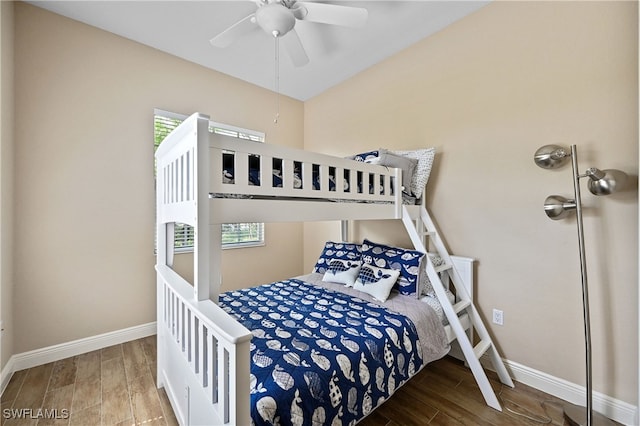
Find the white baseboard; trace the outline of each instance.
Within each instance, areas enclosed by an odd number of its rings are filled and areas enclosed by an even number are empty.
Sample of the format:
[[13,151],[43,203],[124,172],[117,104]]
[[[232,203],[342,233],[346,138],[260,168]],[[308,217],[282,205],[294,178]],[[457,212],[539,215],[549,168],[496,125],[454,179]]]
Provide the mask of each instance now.
[[[585,397],[586,391],[585,387],[570,382],[530,368],[512,361],[505,360],[505,364],[512,378],[519,382],[540,390],[574,404],[583,406],[587,405]],[[633,405],[598,392],[593,391],[592,397],[593,409],[609,418],[625,425],[635,425],[638,407]]]
[[[503,359],[510,376],[517,382],[527,385],[576,405],[586,406],[585,396],[586,392],[585,387],[570,382],[512,361]],[[638,407],[595,391],[592,396],[593,409],[598,412],[624,425],[637,425]],[[488,356],[482,356],[481,361],[482,365],[489,370],[493,370],[492,364]],[[462,354],[457,345],[453,345],[451,355],[464,361]]]
[[5,366],[0,373],[0,396],[2,395],[11,378],[13,374],[16,370],[14,366],[14,359],[12,356],[7,362]]
[[[503,359],[510,376],[514,380],[574,404],[584,406],[586,405],[585,395],[586,391],[585,387],[569,382],[565,380],[525,366],[516,362]],[[640,413],[637,407],[625,402],[594,391],[592,397],[593,409],[598,412],[624,425],[639,425]],[[451,347],[450,355],[464,362],[464,356],[458,344],[454,342]],[[482,365],[489,370],[495,370],[489,357],[485,355],[480,360]]]
[[134,340],[156,334],[156,322],[149,323],[68,342],[22,353],[13,355],[2,370],[0,377],[0,395],[3,393],[10,379],[14,372],[25,369],[89,352],[122,343]]

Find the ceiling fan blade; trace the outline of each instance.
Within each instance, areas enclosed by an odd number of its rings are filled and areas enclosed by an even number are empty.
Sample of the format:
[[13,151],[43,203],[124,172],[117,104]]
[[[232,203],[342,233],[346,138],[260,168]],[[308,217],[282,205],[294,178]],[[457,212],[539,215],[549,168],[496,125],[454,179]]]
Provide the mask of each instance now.
[[309,60],[301,41],[295,29],[292,29],[284,36],[280,38],[281,43],[283,44],[293,63],[297,67],[303,66],[307,64]]
[[363,8],[337,5],[325,3],[300,1],[293,5],[292,10],[297,19],[313,22],[351,27],[358,28],[364,26],[368,17],[368,13],[367,9]]
[[244,18],[227,29],[217,35],[210,40],[211,44],[216,47],[224,48],[230,45],[237,39],[246,34],[257,27],[257,22],[254,13]]

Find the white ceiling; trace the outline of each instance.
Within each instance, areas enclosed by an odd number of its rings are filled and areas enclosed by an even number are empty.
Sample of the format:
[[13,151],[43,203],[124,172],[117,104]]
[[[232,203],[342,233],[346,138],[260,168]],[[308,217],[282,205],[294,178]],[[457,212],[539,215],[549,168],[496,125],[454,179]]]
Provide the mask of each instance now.
[[[251,0],[218,1],[64,1],[28,1],[37,6],[133,40],[179,57],[271,90],[276,90],[275,41],[259,28],[239,39],[227,48],[217,48],[208,43],[210,39],[230,26],[256,10],[256,4]],[[284,50],[280,56],[279,92],[296,99],[305,101],[428,36],[484,6],[489,1],[451,1],[335,1],[327,2],[348,6],[365,7],[369,13],[367,23],[363,28],[355,29],[301,21],[297,21],[295,28],[301,39],[310,60],[304,67],[294,67]]]

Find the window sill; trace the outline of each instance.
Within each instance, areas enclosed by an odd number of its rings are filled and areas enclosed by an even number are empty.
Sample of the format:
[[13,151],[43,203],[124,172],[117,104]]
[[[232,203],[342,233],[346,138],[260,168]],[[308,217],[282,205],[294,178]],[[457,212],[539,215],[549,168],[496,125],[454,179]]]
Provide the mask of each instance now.
[[[228,244],[222,247],[223,250],[242,249],[246,248],[263,247],[266,245],[264,242],[258,242],[254,243],[244,243]],[[174,252],[177,254],[193,253],[194,250],[193,247],[188,247],[186,248],[176,248]]]

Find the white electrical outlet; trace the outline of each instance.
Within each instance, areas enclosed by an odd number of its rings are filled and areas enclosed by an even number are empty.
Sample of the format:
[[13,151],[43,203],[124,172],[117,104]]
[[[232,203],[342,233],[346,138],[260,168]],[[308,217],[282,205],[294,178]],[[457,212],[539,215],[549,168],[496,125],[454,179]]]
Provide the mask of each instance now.
[[504,315],[502,310],[494,309],[493,310],[493,323],[499,325],[503,325],[504,323]]

